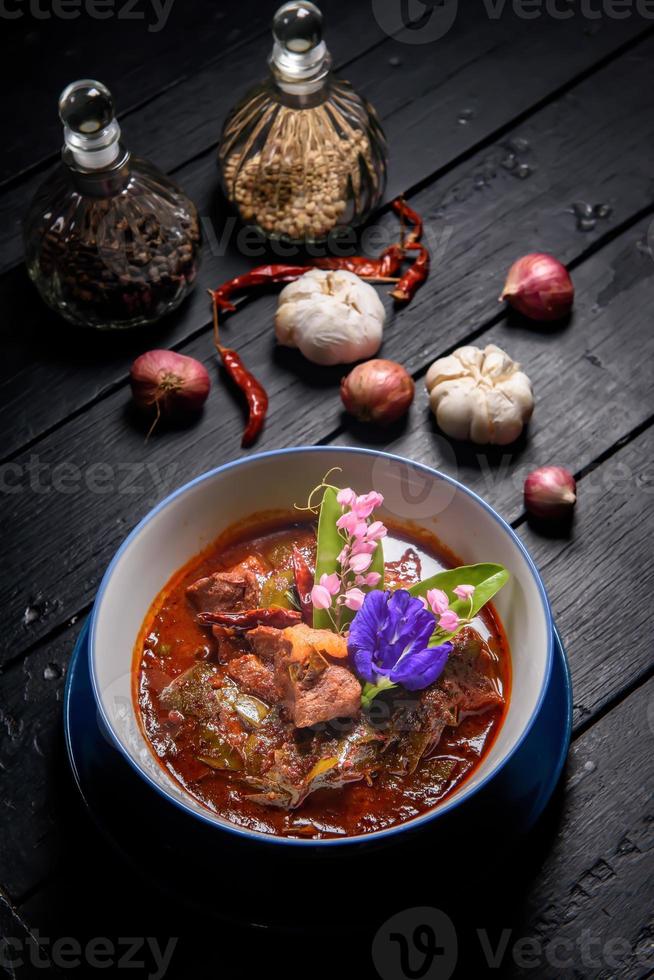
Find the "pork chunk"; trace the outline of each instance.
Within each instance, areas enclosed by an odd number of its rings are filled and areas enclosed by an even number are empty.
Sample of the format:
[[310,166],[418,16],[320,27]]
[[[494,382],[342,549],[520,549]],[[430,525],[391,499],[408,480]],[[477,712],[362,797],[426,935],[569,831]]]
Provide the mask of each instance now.
[[330,662],[330,658],[342,660],[348,653],[345,639],[328,630],[315,630],[302,623],[282,630],[261,626],[248,632],[247,636],[255,653],[266,663],[273,663],[278,699],[282,697],[286,708],[296,727],[303,728],[335,718],[356,716],[360,710],[361,686],[351,671],[344,667]]
[[221,664],[225,664],[243,654],[243,647],[236,630],[232,628],[218,625],[213,625],[211,631],[216,644],[218,660]]
[[271,705],[279,698],[274,671],[271,667],[265,664],[255,654],[247,654],[229,662],[226,673],[238,684],[243,692],[256,696]]
[[232,612],[255,608],[259,605],[260,587],[256,571],[249,562],[244,562],[229,571],[216,573],[199,579],[186,589],[186,595],[198,612]]
[[299,683],[290,683],[286,686],[285,703],[296,727],[301,728],[307,727],[339,717],[354,717],[359,713],[361,706],[361,686],[352,672],[345,668],[335,665],[331,665],[320,673],[314,683],[309,684]]
[[253,650],[260,659],[266,662],[272,663],[277,652],[281,650],[286,653],[290,653],[291,647],[290,641],[284,635],[285,631],[273,627],[262,625],[248,631],[247,636]]

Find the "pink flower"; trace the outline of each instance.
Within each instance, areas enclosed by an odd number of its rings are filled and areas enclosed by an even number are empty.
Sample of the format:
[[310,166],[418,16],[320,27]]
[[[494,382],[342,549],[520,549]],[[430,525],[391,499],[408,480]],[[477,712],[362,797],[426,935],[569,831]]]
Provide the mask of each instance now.
[[343,507],[350,507],[356,499],[356,493],[350,488],[342,488],[337,494],[337,502]]
[[440,627],[447,632],[453,632],[457,627],[459,623],[459,617],[452,610],[448,609],[440,615],[438,622]]
[[349,545],[345,545],[337,557],[337,561],[342,568],[346,565],[349,557],[350,551]]
[[381,574],[376,572],[370,572],[366,575],[357,575],[355,581],[355,585],[359,586],[363,585],[372,588],[379,584],[381,580]]
[[368,494],[357,496],[353,504],[351,505],[353,510],[359,518],[366,519],[372,512],[375,508],[381,506],[384,499],[382,495],[374,491],[370,491]]
[[437,589],[432,589],[427,591],[427,600],[433,612],[438,615],[439,614],[445,613],[449,605],[449,600],[447,595],[443,590]]
[[340,588],[340,576],[336,573],[329,574],[323,573],[320,578],[319,585],[327,590],[331,596],[338,594]]
[[458,586],[453,589],[454,594],[458,596],[462,600],[470,599],[473,595],[475,591],[475,587],[471,585],[463,584]]
[[314,585],[311,592],[311,600],[314,607],[318,609],[329,609],[332,604],[332,597],[328,589],[324,586],[319,584],[320,585]]
[[348,590],[344,596],[344,603],[346,607],[352,610],[358,611],[361,607],[365,598],[365,596],[361,589],[355,587]]
[[351,547],[351,552],[353,555],[358,554],[371,554],[376,550],[377,544],[375,541],[369,541],[361,539],[357,539]]
[[354,534],[360,523],[360,517],[353,511],[347,511],[338,518],[335,525],[341,530],[345,530],[350,535]]
[[349,561],[349,568],[356,574],[361,574],[367,571],[372,561],[372,556],[369,554],[362,553],[360,554],[352,555]]
[[387,529],[381,521],[374,521],[367,527],[366,537],[370,540],[377,541],[387,535]]

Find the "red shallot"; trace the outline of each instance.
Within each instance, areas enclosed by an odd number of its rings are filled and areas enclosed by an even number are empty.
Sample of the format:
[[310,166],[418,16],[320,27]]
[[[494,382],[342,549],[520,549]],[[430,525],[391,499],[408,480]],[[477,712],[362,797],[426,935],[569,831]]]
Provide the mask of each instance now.
[[564,265],[551,255],[544,253],[532,253],[519,258],[511,267],[500,300],[506,299],[512,307],[531,319],[543,321],[560,319],[571,311],[574,295],[574,288],[568,272]]
[[565,468],[558,466],[543,466],[529,473],[524,484],[524,496],[525,506],[528,512],[537,517],[542,518],[560,519],[569,515],[576,502],[576,483],[572,474]]
[[168,350],[155,349],[144,353],[133,362],[130,372],[131,389],[135,403],[140,407],[155,410],[155,418],[148,435],[150,435],[162,414],[172,417],[189,414],[198,411],[207,399],[210,388],[210,378],[204,366],[193,358]]
[[358,365],[341,381],[341,396],[345,409],[361,421],[369,421],[382,424],[391,423],[405,414],[413,401],[415,389],[414,381],[403,366],[393,361],[384,359],[373,359]]

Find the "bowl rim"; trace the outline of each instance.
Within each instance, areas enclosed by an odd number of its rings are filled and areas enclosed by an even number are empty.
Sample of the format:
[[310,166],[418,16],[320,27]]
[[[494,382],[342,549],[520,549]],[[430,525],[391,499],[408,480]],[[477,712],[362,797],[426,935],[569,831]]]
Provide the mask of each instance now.
[[[419,827],[456,809],[487,786],[491,780],[496,778],[525,742],[541,709],[551,678],[554,651],[553,620],[549,600],[540,574],[526,547],[508,523],[483,498],[460,482],[436,469],[393,453],[363,447],[306,445],[259,452],[230,461],[201,474],[174,490],[153,507],[134,527],[120,545],[103,575],[90,615],[88,653],[91,684],[97,709],[111,741],[133,769],[165,800],[207,825],[248,840],[271,845],[312,848],[357,845],[376,842]],[[480,782],[466,791],[465,784],[461,794],[407,821],[366,834],[320,839],[289,838],[247,829],[233,824],[207,809],[206,814],[196,810],[184,800],[173,797],[131,756],[118,737],[104,708],[96,675],[94,653],[96,648],[98,611],[114,570],[125,552],[147,524],[175,500],[197,485],[245,464],[284,455],[310,452],[367,455],[403,463],[443,480],[470,497],[486,511],[510,537],[522,555],[536,584],[545,616],[547,635],[546,661],[543,679],[534,708],[520,735],[510,749],[484,777]],[[183,786],[182,791],[192,799]]]

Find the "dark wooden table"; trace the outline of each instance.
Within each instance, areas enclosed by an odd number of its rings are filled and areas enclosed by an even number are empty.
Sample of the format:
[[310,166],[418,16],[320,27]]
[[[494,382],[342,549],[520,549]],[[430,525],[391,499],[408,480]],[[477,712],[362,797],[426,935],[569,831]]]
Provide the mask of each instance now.
[[[542,571],[569,655],[574,681],[574,731],[569,763],[554,801],[530,838],[506,847],[500,861],[441,880],[439,854],[448,842],[432,839],[422,867],[389,880],[389,912],[426,904],[446,911],[459,934],[458,975],[642,978],[654,970],[651,776],[654,733],[652,670],[652,399],[654,36],[647,11],[605,3],[528,8],[488,14],[492,4],[462,3],[452,26],[435,40],[416,31],[390,37],[372,10],[396,10],[400,3],[324,2],[335,65],[376,105],[391,143],[388,199],[402,191],[425,216],[434,262],[430,280],[409,308],[389,316],[382,353],[405,363],[420,389],[408,422],[381,435],[350,423],[341,415],[337,371],[318,371],[288,351],[275,350],[271,324],[274,295],[249,302],[224,330],[271,393],[270,417],[256,450],[315,443],[377,445],[445,470],[478,491],[512,522]],[[370,953],[375,921],[354,929],[346,953],[330,930],[292,936],[248,924],[247,906],[229,924],[218,912],[194,913],[120,860],[80,806],[67,768],[62,737],[62,693],[68,659],[105,567],[124,535],[167,491],[217,464],[240,456],[241,406],[214,363],[205,289],[262,260],[244,253],[217,191],[216,144],[222,119],[238,95],[264,68],[273,3],[178,0],[163,27],[146,4],[99,21],[82,2],[75,18],[16,4],[17,17],[3,21],[3,74],[0,255],[2,308],[2,640],[0,661],[0,932],[25,954],[16,976],[44,975],[35,951],[48,963],[56,939],[105,937],[117,947],[121,937],[179,937],[168,976],[252,977],[260,972],[376,976]],[[181,311],[157,329],[124,337],[74,335],[41,304],[23,269],[20,222],[33,192],[55,160],[61,140],[55,101],[64,83],[84,75],[103,79],[115,93],[129,147],[171,172],[197,202],[208,238],[198,290]],[[430,361],[464,343],[497,343],[524,364],[534,383],[537,404],[529,435],[499,452],[453,444],[437,433],[421,383]],[[204,415],[193,428],[159,433],[147,443],[129,408],[128,367],[138,351],[165,345],[203,360],[215,381]],[[542,328],[506,313],[496,302],[507,268],[519,254],[551,250],[572,269],[577,298],[570,322]],[[579,503],[571,531],[546,535],[525,521],[520,487],[526,470],[545,463],[568,465],[578,479]],[[342,920],[355,925],[367,899],[365,859],[343,875]],[[289,917],[321,887],[307,864],[295,882],[283,882]],[[609,205],[610,215],[578,227],[574,204]],[[226,906],[231,888],[209,856],[206,865]],[[376,223],[383,241],[394,238],[395,223],[383,208]],[[95,976],[92,966],[63,968],[71,976]],[[92,473],[110,474],[100,495]],[[271,871],[260,865],[246,870],[254,879]],[[134,813],[134,835],[149,838]],[[154,973],[152,957],[140,971]]]

